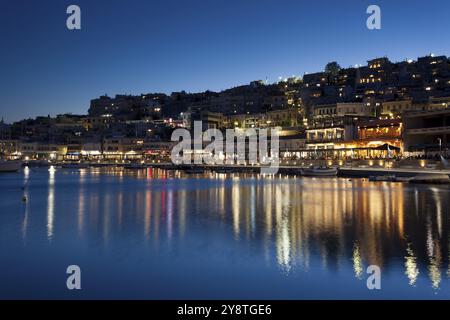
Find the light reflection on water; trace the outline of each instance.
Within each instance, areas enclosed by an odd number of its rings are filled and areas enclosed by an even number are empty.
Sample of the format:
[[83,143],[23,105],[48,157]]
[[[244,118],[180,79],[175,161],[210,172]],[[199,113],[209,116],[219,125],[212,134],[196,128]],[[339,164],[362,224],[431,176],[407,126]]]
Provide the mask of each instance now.
[[[371,297],[364,289],[367,265],[379,265],[385,275],[384,282],[392,294],[377,297],[429,297],[429,292],[448,298],[450,293],[439,289],[448,288],[449,266],[449,188],[445,186],[413,186],[406,184],[330,178],[265,177],[252,174],[207,174],[187,177],[184,173],[154,169],[129,171],[97,169],[63,170],[53,168],[49,170],[27,169],[21,174],[2,176],[1,185],[6,188],[1,197],[2,212],[10,212],[1,216],[2,248],[14,249],[15,253],[7,260],[12,264],[0,267],[9,275],[9,284],[14,286],[14,263],[23,260],[28,248],[50,264],[67,255],[63,248],[70,248],[86,261],[96,260],[102,254],[118,257],[135,254],[135,260],[118,260],[126,277],[139,282],[144,274],[134,270],[135,265],[142,265],[142,270],[148,267],[155,273],[184,272],[203,258],[209,263],[200,268],[228,268],[238,284],[240,276],[244,277],[247,264],[260,276],[279,284],[283,278],[302,279],[304,273],[314,279],[314,286],[331,292],[323,297],[340,298],[339,290],[331,287],[328,276],[340,277],[347,282],[348,297]],[[308,292],[294,292],[291,285],[280,286],[278,293],[266,293],[269,298],[309,298]],[[192,297],[211,297],[213,289],[191,287]],[[149,293],[130,285],[129,291],[137,292],[137,297],[158,297],[158,293]],[[222,290],[227,298],[227,284],[219,281],[214,290]],[[29,200],[23,203],[14,198],[19,192]],[[23,296],[40,296],[35,292],[28,292],[24,289]],[[173,291],[163,297],[179,297]],[[15,219],[20,216],[20,222],[15,230]],[[42,277],[51,277],[51,273],[43,272]],[[259,293],[248,288],[248,295]],[[8,296],[8,292],[0,291],[0,296]],[[41,218],[45,211],[45,228]],[[46,239],[41,237],[44,227]],[[185,265],[177,265],[179,258]],[[16,243],[18,234],[22,241]]]
[[49,168],[48,188],[47,209],[47,236],[49,240],[51,240],[53,236],[54,220],[54,213],[55,191],[55,170],[53,166]]

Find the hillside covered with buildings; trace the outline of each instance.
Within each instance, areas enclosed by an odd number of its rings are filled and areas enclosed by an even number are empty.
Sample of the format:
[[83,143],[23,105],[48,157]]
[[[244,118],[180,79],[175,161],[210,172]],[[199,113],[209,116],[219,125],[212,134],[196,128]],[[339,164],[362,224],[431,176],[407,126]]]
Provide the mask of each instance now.
[[342,68],[335,62],[328,63],[322,72],[284,79],[272,84],[259,81],[218,92],[209,91],[198,93],[174,92],[169,95],[162,93],[148,93],[135,96],[131,95],[101,96],[92,100],[86,115],[60,114],[55,117],[43,116],[7,124],[2,121],[0,125],[0,139],[2,156],[10,158],[70,160],[94,159],[129,160],[146,158],[157,159],[166,158],[172,145],[170,141],[171,132],[178,127],[191,128],[192,121],[201,119],[205,128],[264,128],[282,126],[280,148],[283,157],[290,159],[318,159],[377,158],[411,156],[427,157],[437,152],[448,156],[450,140],[450,59],[445,56],[430,55],[413,60],[392,62],[386,57],[369,60],[367,65]]

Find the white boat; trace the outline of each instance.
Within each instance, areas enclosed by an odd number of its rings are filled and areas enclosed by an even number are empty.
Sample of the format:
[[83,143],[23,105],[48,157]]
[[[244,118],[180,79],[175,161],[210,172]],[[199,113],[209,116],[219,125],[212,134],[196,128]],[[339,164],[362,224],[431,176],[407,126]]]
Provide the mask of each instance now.
[[16,172],[20,169],[22,165],[22,161],[18,160],[14,160],[10,161],[6,160],[0,160],[0,172]]
[[327,167],[312,167],[310,168],[306,168],[302,169],[302,174],[305,176],[314,176],[321,177],[332,176],[336,176],[338,172],[339,171],[335,168]]
[[396,177],[395,180],[395,182],[410,182],[412,179],[412,177]]
[[395,182],[396,180],[396,176],[394,175],[381,175],[379,176],[369,176],[369,181],[389,182]]
[[425,184],[450,184],[450,178],[448,175],[444,174],[420,174],[416,176],[409,180],[410,183]]

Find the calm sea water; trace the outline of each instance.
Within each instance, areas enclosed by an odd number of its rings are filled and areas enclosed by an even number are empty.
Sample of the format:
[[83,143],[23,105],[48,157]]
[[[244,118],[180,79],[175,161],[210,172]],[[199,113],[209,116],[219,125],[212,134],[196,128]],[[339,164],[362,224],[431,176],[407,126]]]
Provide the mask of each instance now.
[[[238,174],[227,175],[210,173],[194,176],[154,169],[134,171],[87,169],[26,169],[22,173],[0,174],[0,298],[52,298],[75,299],[86,298],[211,299],[333,299],[450,298],[449,232],[450,188],[446,186],[411,185],[400,183],[368,182],[360,179],[276,177]],[[80,265],[82,290],[69,291],[66,287],[66,267],[73,264]],[[366,267],[377,264],[381,269],[381,290],[368,290]],[[29,201],[21,201],[24,194]]]

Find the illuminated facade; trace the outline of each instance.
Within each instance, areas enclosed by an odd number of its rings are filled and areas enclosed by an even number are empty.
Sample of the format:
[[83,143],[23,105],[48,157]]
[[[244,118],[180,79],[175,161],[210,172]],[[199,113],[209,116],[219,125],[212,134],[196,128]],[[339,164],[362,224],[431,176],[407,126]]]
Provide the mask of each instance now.
[[247,114],[236,114],[225,117],[224,116],[223,125],[224,128],[263,128],[280,126],[281,127],[294,127],[299,125],[301,117],[298,108],[289,108],[283,109],[269,111],[265,113]]
[[324,124],[310,127],[306,130],[306,152],[304,158],[321,159],[364,159],[389,158],[400,155],[403,148],[402,139],[402,124],[400,119],[381,120],[377,118],[361,118],[345,117],[340,120],[334,119],[333,124]]
[[18,142],[18,154],[25,159],[41,159],[62,160],[67,153],[67,145],[57,144],[52,144],[37,142]]
[[314,119],[318,120],[326,118],[340,117],[351,116],[359,116],[357,117],[366,116],[370,116],[376,114],[371,107],[361,102],[352,102],[350,103],[339,103],[322,105],[318,105],[314,107]]
[[450,147],[450,109],[444,109],[442,110],[415,112],[408,113],[404,115],[405,128],[404,132],[405,150],[409,152],[418,152],[425,153],[429,152],[436,153],[436,152],[449,154],[448,150]]
[[343,117],[330,120],[319,121],[308,127],[306,131],[306,158],[314,158],[321,159],[338,158],[343,156],[342,154],[338,154],[335,149],[346,142],[356,139],[357,135],[356,126],[355,126],[353,117]]

